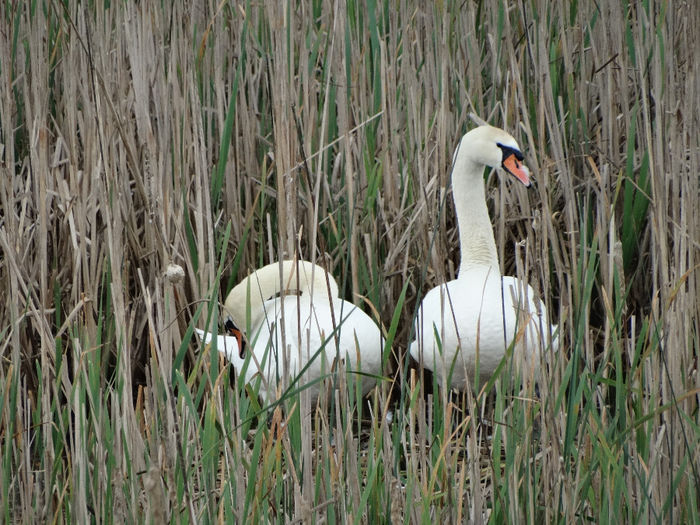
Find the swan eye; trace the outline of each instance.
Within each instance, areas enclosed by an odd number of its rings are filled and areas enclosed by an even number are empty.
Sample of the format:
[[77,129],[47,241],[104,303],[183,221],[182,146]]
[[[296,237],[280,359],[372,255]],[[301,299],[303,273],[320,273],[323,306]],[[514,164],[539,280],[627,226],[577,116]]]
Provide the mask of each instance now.
[[522,152],[516,148],[511,147],[497,142],[497,146],[502,150],[502,162],[506,163],[505,162],[509,156],[514,155],[518,161],[524,161],[524,156]]
[[235,325],[230,317],[227,317],[224,323],[224,327],[227,334],[233,337],[237,340],[239,351],[239,357],[244,359],[245,352],[247,345],[244,337],[242,332]]

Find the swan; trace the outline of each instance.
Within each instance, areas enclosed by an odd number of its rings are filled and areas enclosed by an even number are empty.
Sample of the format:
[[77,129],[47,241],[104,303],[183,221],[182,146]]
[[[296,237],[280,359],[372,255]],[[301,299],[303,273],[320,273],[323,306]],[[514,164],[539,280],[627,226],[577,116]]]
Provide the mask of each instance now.
[[[409,346],[410,355],[419,363],[433,371],[439,384],[463,391],[474,384],[477,365],[481,384],[493,374],[512,344],[516,363],[523,372],[537,375],[539,367],[539,351],[548,348],[548,339],[556,330],[555,326],[550,327],[545,307],[530,286],[514,277],[501,276],[495,240],[486,203],[483,175],[485,166],[503,169],[529,187],[529,169],[522,163],[523,155],[515,139],[505,131],[491,126],[480,126],[464,134],[454,154],[451,178],[460,240],[461,260],[457,278],[430,290],[421,302],[414,325],[416,338]],[[554,350],[559,346],[556,340],[551,343]]]
[[[307,384],[312,401],[317,400],[322,386],[320,379],[331,373],[338,357],[344,360],[346,370],[360,372],[359,381],[363,396],[374,386],[377,376],[381,373],[383,342],[379,327],[367,314],[353,304],[338,297],[338,286],[333,277],[322,268],[307,261],[286,260],[267,265],[254,272],[233,288],[227,296],[224,307],[224,318],[227,335],[217,335],[217,346],[247,383],[253,381],[258,374],[262,377],[259,394],[263,401],[276,400],[285,389],[293,383],[293,390]],[[211,334],[197,329],[198,334],[206,345],[214,339]],[[309,364],[299,382],[294,382],[299,374]],[[358,376],[350,374],[347,381],[355,381]]]

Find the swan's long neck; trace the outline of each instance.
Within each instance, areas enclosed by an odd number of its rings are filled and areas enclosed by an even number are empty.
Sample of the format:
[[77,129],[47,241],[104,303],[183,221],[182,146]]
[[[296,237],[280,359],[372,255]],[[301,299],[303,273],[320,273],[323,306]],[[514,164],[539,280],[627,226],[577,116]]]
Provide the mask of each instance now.
[[249,320],[251,326],[255,325],[258,318],[263,314],[263,305],[265,301],[281,293],[288,293],[299,292],[316,296],[328,298],[330,285],[330,295],[337,298],[338,292],[337,283],[324,269],[307,261],[283,261],[280,272],[280,263],[273,263],[260,268],[234,287],[227,298],[225,307],[239,328],[245,330]]
[[455,205],[460,238],[461,260],[459,274],[471,268],[488,266],[500,274],[500,270],[495,240],[486,202],[483,175],[484,165],[469,159],[465,152],[458,152],[452,174],[453,197]]

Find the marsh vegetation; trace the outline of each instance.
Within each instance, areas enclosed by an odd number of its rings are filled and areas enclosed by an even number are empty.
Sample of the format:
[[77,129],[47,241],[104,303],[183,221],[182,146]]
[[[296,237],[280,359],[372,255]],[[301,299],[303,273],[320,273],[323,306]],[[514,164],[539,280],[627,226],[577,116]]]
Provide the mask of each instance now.
[[[172,2],[2,2],[0,16],[0,522],[186,522],[447,523],[700,522],[699,292],[700,236],[700,83],[698,63],[700,12],[695,2],[404,2]],[[451,157],[461,135],[475,125],[471,113],[517,137],[533,176],[531,190],[488,172],[487,195],[503,273],[525,278],[544,300],[559,330],[561,349],[545,369],[541,388],[520,389],[506,361],[487,391],[451,397],[410,366],[405,354],[417,305],[427,290],[454,276],[460,259],[449,181]],[[316,407],[304,391],[291,392],[281,407],[262,406],[251,387],[232,380],[231,369],[193,337],[193,328],[217,325],[225,293],[251,270],[286,256],[317,261],[338,280],[341,297],[358,305],[381,325],[386,337],[386,376],[365,403],[352,384],[333,390],[339,376],[329,374],[328,396]],[[169,264],[182,266],[184,278],[169,278]],[[390,404],[395,408],[392,422],[382,416]]]

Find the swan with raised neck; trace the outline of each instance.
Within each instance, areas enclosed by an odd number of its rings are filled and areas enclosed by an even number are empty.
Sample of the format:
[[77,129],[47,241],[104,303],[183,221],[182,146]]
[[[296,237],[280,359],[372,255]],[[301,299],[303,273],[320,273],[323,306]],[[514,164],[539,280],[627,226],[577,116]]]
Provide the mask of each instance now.
[[501,276],[494,235],[486,203],[484,167],[501,168],[529,186],[529,170],[522,164],[523,156],[515,139],[503,130],[489,126],[481,126],[465,134],[455,151],[451,180],[460,238],[461,260],[457,278],[431,289],[422,299],[415,322],[416,340],[409,344],[409,352],[416,361],[434,372],[439,384],[462,390],[474,385],[477,369],[481,379],[486,380],[495,372],[509,348],[513,348],[513,355],[519,368],[535,379],[538,375],[540,355],[548,348],[557,349],[556,328],[549,325],[546,309],[530,286],[514,277]]

